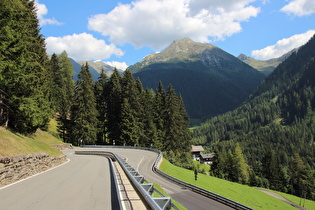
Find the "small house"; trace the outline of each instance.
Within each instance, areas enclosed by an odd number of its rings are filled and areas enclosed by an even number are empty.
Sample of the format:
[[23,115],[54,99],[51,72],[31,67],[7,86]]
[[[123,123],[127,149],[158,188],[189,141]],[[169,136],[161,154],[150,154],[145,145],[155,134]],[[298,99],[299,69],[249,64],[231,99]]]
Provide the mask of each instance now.
[[200,161],[200,159],[201,155],[204,150],[202,146],[199,146],[191,145],[191,152],[193,156],[193,160]]
[[210,153],[212,154],[201,154],[200,161],[200,163],[207,164],[211,165],[214,157],[214,153]]

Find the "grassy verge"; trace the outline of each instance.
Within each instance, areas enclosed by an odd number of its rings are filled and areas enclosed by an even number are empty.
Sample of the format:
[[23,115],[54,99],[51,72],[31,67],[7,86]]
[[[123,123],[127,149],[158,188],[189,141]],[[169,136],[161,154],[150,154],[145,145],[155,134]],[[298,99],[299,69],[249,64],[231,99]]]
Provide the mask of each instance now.
[[51,145],[62,144],[63,142],[59,140],[50,134],[39,130],[33,135],[29,137],[24,136],[20,134],[13,133],[1,127],[0,128],[0,157],[14,156],[19,155],[23,155],[41,153],[46,153],[52,156],[58,156],[63,154],[60,151],[51,147]]
[[[201,174],[198,174],[197,181],[195,181],[194,172],[186,169],[175,166],[165,159],[164,159],[160,166],[160,170],[172,176],[189,183],[205,189],[228,198],[238,202],[255,209],[287,209],[285,210],[295,209],[295,208],[287,204],[252,187],[247,186],[232,182]],[[308,201],[312,203],[312,206],[314,207],[315,201]],[[291,201],[297,204],[300,202]],[[314,208],[308,208],[313,210]]]
[[[165,196],[167,197],[171,197],[160,187],[161,186],[155,183],[152,184],[154,184],[154,188],[158,190],[160,192]],[[178,208],[181,210],[187,210],[186,208],[176,201],[172,199],[172,203]],[[158,193],[154,192],[153,195],[153,197],[160,197],[160,195]]]
[[274,191],[273,192],[278,194],[289,201],[291,201],[291,202],[296,204],[306,209],[313,210],[315,210],[315,201],[308,200],[306,199],[302,199],[299,197],[292,195],[280,192]]

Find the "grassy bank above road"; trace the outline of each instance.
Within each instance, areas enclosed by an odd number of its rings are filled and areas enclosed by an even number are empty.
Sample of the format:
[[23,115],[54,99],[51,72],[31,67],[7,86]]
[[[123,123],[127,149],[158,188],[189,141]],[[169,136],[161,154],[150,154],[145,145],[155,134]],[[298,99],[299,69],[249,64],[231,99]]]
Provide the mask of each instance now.
[[50,134],[46,132],[39,130],[36,133],[29,137],[24,136],[20,134],[10,132],[2,127],[0,127],[0,157],[14,156],[19,155],[23,155],[41,153],[46,153],[52,156],[58,156],[63,154],[60,151],[51,147],[53,145],[62,144],[63,142],[59,140]]
[[[195,177],[193,171],[178,167],[173,165],[164,158],[160,166],[160,170],[176,178],[189,183],[205,189],[238,202],[255,209],[264,209],[268,210],[277,209],[277,210],[281,209],[290,210],[295,208],[275,198],[264,193],[253,187],[232,182],[217,178],[202,174],[198,174],[197,181],[195,181]],[[304,208],[309,209],[315,209],[315,202],[306,200]],[[282,193],[281,196],[299,205],[299,199],[294,199],[290,200],[291,196],[285,197]]]

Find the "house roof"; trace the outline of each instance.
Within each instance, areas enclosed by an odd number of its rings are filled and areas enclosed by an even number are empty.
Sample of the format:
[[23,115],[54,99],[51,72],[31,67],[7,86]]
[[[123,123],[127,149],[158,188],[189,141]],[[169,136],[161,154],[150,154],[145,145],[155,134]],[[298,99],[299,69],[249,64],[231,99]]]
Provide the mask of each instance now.
[[204,150],[202,146],[199,146],[191,145],[192,149],[191,148],[191,152],[203,152]]
[[203,159],[212,158],[214,157],[214,153],[210,153],[212,154],[201,154],[201,156]]

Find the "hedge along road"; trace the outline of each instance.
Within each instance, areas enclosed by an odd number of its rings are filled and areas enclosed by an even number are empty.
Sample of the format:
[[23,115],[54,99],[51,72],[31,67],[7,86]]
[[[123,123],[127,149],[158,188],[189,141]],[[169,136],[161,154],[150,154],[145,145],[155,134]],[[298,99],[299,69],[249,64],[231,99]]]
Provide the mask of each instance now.
[[206,197],[186,189],[178,185],[173,183],[162,177],[156,174],[152,171],[152,167],[157,157],[157,153],[149,151],[134,149],[127,149],[105,148],[92,149],[90,148],[85,148],[81,150],[92,151],[90,150],[104,151],[108,151],[113,152],[120,156],[120,157],[125,158],[128,163],[149,181],[159,184],[171,197],[173,199],[177,201],[183,205],[188,209],[209,210],[229,210],[233,208],[231,208],[218,202]]
[[74,150],[68,150],[64,152],[70,160],[68,163],[33,177],[1,189],[0,190],[0,210],[16,210],[18,209],[29,210],[55,209],[62,210],[110,209],[111,209],[111,190],[109,166],[108,159],[100,156],[85,156],[74,155]]

